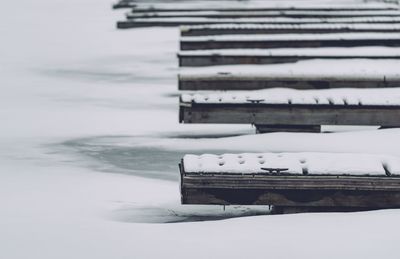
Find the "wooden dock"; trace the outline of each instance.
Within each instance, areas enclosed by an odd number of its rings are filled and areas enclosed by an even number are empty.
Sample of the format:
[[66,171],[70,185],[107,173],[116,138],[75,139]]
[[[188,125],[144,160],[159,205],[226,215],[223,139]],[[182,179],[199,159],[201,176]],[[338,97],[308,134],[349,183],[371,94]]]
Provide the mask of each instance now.
[[400,46],[400,34],[388,33],[333,33],[335,34],[309,35],[238,35],[207,36],[191,37],[182,37],[180,43],[180,50],[196,50],[219,49],[261,49],[284,48],[299,48],[334,47],[351,47],[374,46],[382,46],[395,47]]
[[381,77],[365,75],[366,76],[325,76],[321,75],[307,76],[279,75],[267,75],[269,74],[257,75],[251,74],[247,75],[242,73],[238,75],[234,74],[221,72],[219,73],[206,75],[186,74],[178,76],[178,90],[201,91],[208,90],[219,91],[242,90],[256,90],[272,88],[289,88],[302,90],[315,89],[348,88],[375,88],[400,87],[400,76],[388,76],[382,75]]
[[244,64],[268,64],[291,63],[302,60],[317,59],[329,59],[333,60],[362,58],[367,59],[400,59],[400,52],[397,50],[380,51],[368,53],[364,51],[362,53],[358,53],[356,48],[352,53],[351,48],[336,49],[335,51],[329,51],[327,47],[324,51],[311,51],[300,49],[296,52],[292,51],[288,52],[284,51],[276,51],[272,50],[266,51],[241,50],[195,51],[182,51],[178,53],[179,65],[181,67],[191,67],[208,66],[221,65]]
[[191,18],[182,17],[180,18],[144,18],[130,19],[117,22],[117,28],[124,29],[142,27],[173,27],[187,25],[235,24],[322,24],[326,23],[331,24],[345,24],[343,23],[351,24],[355,23],[390,24],[395,24],[400,23],[400,17],[366,17],[344,18],[292,18],[284,17],[262,18],[223,18],[219,19],[213,18],[195,17]]
[[372,33],[376,32],[381,33],[385,32],[392,33],[400,33],[400,24],[379,24],[357,23],[355,24],[299,24],[295,25],[287,24],[247,24],[243,25],[239,24],[201,25],[195,26],[185,26],[181,27],[181,36],[200,36],[223,35],[237,35],[272,34],[307,34],[314,33],[312,34],[331,33],[342,33],[367,32]]
[[400,127],[400,104],[395,100],[379,96],[377,101],[363,97],[362,93],[355,93],[351,95],[338,97],[304,93],[298,91],[288,96],[283,95],[278,98],[272,98],[271,94],[254,93],[253,96],[242,94],[208,94],[182,95],[180,103],[180,123],[189,123],[228,124],[255,124],[258,133],[282,131],[320,131],[320,125],[353,125],[395,127]]
[[[340,6],[274,6],[266,2],[264,6],[251,5],[250,1],[197,1],[121,0],[113,8],[132,8],[124,21],[117,22],[117,27],[121,29],[158,26],[181,26],[181,50],[178,54],[179,67],[195,67],[221,65],[288,63],[311,59],[341,60],[352,59],[389,60],[400,59],[400,29],[400,10],[398,6],[385,4],[364,4]],[[400,127],[400,94],[387,88],[400,86],[400,75],[392,73],[388,76],[370,69],[373,73],[364,75],[347,73],[333,76],[315,73],[303,75],[287,73],[268,73],[251,65],[249,70],[234,66],[240,73],[224,73],[222,68],[213,74],[189,73],[179,75],[179,90],[226,91],[222,92],[181,94],[179,106],[179,122],[194,124],[250,124],[255,126],[257,133],[280,132],[321,132],[321,125],[381,126],[385,128]],[[180,191],[182,204],[227,205],[272,205],[275,213],[285,213],[311,211],[353,211],[388,208],[400,208],[400,161],[393,157],[380,155],[331,154],[314,153],[261,154],[185,155],[180,164]],[[382,88],[378,89],[352,89],[347,88]],[[343,88],[332,90],[319,89]]]
[[[270,154],[237,154],[237,159],[226,159],[227,156],[235,156],[235,154],[223,155],[185,156],[180,165],[181,185],[181,198],[182,204],[247,205],[271,205],[284,208],[302,208],[306,211],[311,208],[323,210],[330,208],[334,211],[340,211],[346,208],[350,210],[362,210],[362,208],[395,208],[400,207],[400,177],[391,174],[388,164],[384,164],[371,156],[351,154],[347,155],[327,154],[315,154],[299,154],[300,159],[296,162],[295,158],[296,154]],[[383,172],[375,173],[373,168],[368,174],[368,168],[365,169],[365,175],[352,171],[352,167],[358,163],[365,163],[365,159],[374,160],[370,165],[377,168],[381,167]],[[317,172],[309,173],[307,168],[312,166],[315,159],[319,159],[318,164],[324,164],[325,159],[328,172],[320,165]],[[200,163],[207,162],[206,168],[198,169],[193,164],[193,158],[197,158],[195,162]],[[254,165],[243,166],[253,156]],[[276,167],[266,168],[271,158]],[[301,168],[308,173],[296,172],[296,167]],[[339,166],[344,163],[349,165],[345,170]],[[345,159],[350,159],[354,164],[348,163]],[[235,172],[227,168],[236,168]],[[338,168],[332,168],[336,163]]]
[[[319,11],[323,12],[334,11],[338,12],[343,11],[396,11],[400,10],[400,8],[396,5],[346,5],[337,5],[323,6],[315,5],[309,6],[297,5],[277,6],[271,5],[267,7],[263,6],[254,7],[248,6],[232,5],[232,0],[231,3],[228,7],[228,3],[222,7],[221,6],[209,7],[200,6],[194,7],[177,5],[176,3],[174,4],[159,6],[162,4],[154,4],[149,7],[142,7],[135,5],[132,9],[132,13],[144,13],[177,12],[197,12],[201,11],[226,12],[257,12],[264,11],[262,12],[273,11]],[[128,0],[123,0],[120,2],[131,2]]]
[[146,13],[142,12],[138,13],[134,10],[133,10],[125,16],[129,19],[148,18],[158,18],[197,17],[221,19],[228,18],[258,18],[279,17],[302,18],[331,18],[348,17],[352,18],[357,17],[400,17],[400,10],[376,10],[372,11],[368,10],[359,10],[355,11],[351,10],[332,11],[300,10],[263,11],[204,11],[172,12],[159,12],[151,11]]

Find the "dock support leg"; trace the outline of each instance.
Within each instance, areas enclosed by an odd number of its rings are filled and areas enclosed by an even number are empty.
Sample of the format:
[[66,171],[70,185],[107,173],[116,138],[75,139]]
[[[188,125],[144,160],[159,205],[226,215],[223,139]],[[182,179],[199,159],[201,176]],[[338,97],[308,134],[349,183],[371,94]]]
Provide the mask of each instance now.
[[380,126],[379,129],[387,129],[400,128],[398,126]]
[[256,129],[256,134],[261,133],[282,132],[312,132],[317,133],[321,132],[321,126],[319,125],[255,125]]

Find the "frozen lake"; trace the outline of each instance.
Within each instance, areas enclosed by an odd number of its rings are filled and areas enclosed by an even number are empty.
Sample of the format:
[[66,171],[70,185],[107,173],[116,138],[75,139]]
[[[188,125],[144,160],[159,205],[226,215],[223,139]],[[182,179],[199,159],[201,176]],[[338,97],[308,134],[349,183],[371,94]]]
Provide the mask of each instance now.
[[373,128],[363,128],[358,131],[331,128],[334,133],[319,134],[281,133],[254,135],[254,127],[243,125],[178,125],[177,71],[178,28],[158,28],[117,31],[114,23],[124,15],[121,11],[112,11],[109,0],[33,1],[8,2],[0,11],[1,24],[0,65],[0,133],[0,258],[186,258],[189,252],[191,258],[265,258],[267,254],[275,258],[336,258],[340,256],[356,258],[397,258],[396,244],[398,240],[397,223],[400,212],[395,210],[355,213],[313,214],[270,216],[268,207],[227,207],[225,211],[221,206],[181,206],[179,201],[178,164],[184,154],[236,152],[302,151],[373,153],[400,156],[399,129],[377,130]]

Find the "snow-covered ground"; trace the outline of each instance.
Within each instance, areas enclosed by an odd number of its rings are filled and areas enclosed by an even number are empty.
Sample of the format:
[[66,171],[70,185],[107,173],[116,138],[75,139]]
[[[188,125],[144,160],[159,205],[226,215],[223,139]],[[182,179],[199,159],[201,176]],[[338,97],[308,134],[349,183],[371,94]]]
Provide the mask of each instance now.
[[276,152],[311,151],[365,153],[400,156],[399,140],[400,129],[380,130],[365,128],[360,131],[348,131],[326,134],[278,133],[255,136],[250,126],[225,125],[178,125],[177,70],[178,29],[144,29],[117,31],[114,24],[124,13],[111,10],[110,0],[21,0],[7,2],[0,10],[0,88],[0,258],[52,258],[228,258],[397,258],[398,231],[400,211],[391,210],[357,213],[310,214],[275,216],[255,216],[269,213],[266,207],[228,207],[225,211],[219,206],[180,206],[177,163],[184,153],[261,152]]

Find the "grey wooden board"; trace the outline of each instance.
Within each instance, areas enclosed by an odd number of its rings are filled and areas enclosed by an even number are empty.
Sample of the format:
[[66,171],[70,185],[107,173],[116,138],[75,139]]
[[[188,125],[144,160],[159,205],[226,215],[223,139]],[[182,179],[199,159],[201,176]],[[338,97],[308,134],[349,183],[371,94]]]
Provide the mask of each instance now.
[[183,188],[181,191],[181,204],[211,205],[263,205],[286,206],[311,207],[346,207],[379,208],[400,208],[400,192],[396,191],[391,192],[379,191],[352,191],[330,190],[285,190],[263,189],[223,189]]
[[298,40],[294,39],[282,40],[267,39],[263,40],[248,40],[244,39],[238,40],[228,40],[230,39],[222,40],[218,39],[214,40],[205,40],[193,38],[189,40],[182,39],[180,43],[180,50],[195,50],[218,49],[252,49],[256,48],[260,49],[283,48],[301,48],[324,47],[346,47],[369,46],[386,46],[393,47],[400,46],[400,39],[392,38],[386,38],[344,39],[339,38],[337,39],[310,39]]
[[122,29],[134,28],[143,27],[173,27],[187,25],[196,25],[219,24],[224,24],[228,23],[237,24],[317,24],[330,23],[328,24],[342,23],[340,24],[346,23],[350,24],[357,23],[374,23],[378,24],[383,23],[388,24],[396,24],[400,22],[395,16],[393,19],[373,19],[369,20],[362,17],[359,17],[363,19],[357,19],[349,20],[345,21],[339,18],[336,19],[336,21],[327,21],[323,19],[319,21],[311,22],[304,19],[298,19],[295,21],[261,21],[246,20],[224,19],[213,19],[201,21],[191,20],[192,19],[179,20],[179,21],[166,18],[165,20],[159,21],[155,21],[143,19],[137,20],[133,20],[117,21],[117,28]]
[[228,55],[212,54],[194,55],[183,53],[178,53],[179,65],[181,67],[194,67],[207,66],[220,65],[243,64],[268,64],[289,63],[293,63],[301,60],[316,59],[331,59],[335,60],[340,59],[357,59],[361,58],[372,59],[399,59],[400,56],[375,56],[377,55],[369,56],[366,55],[361,57],[359,56],[346,55],[337,56],[329,55],[331,56],[309,55],[272,55],[268,56],[252,55]]
[[185,28],[181,29],[181,36],[199,36],[222,35],[233,35],[266,34],[298,34],[321,33],[332,33],[355,32],[387,32],[400,33],[400,28],[390,28],[390,25],[386,28],[367,28],[369,29],[362,28],[340,27],[332,27],[322,28],[317,26],[314,28],[298,28],[294,27],[290,28],[278,28],[280,27],[270,28]]
[[184,103],[180,102],[180,122],[185,123],[236,124],[277,125],[373,125],[400,127],[400,106],[358,105],[333,105],[279,104],[267,104],[259,103],[237,104],[231,104],[221,103],[217,104],[199,103]]
[[244,76],[240,76],[221,74],[223,75],[207,76],[190,76],[180,75],[178,78],[178,86],[179,90],[255,90],[273,88],[311,89],[349,88],[373,88],[396,87],[400,87],[400,78],[387,78],[383,76],[380,78],[364,76],[366,78],[354,77],[340,77],[340,76],[332,78],[316,77],[304,77],[283,76],[279,77],[275,76],[256,76],[252,75]]
[[317,175],[313,176],[295,175],[249,175],[227,174],[207,172],[203,174],[192,174],[184,172],[182,163],[180,167],[181,179],[180,183],[181,197],[181,203],[186,204],[255,205],[264,205],[310,207],[352,207],[375,208],[389,208],[400,207],[400,177],[380,177],[341,175]]
[[148,18],[159,18],[192,17],[217,18],[217,19],[226,18],[252,18],[275,17],[307,18],[317,18],[340,17],[379,17],[383,16],[388,17],[396,17],[400,16],[400,11],[365,11],[359,10],[350,12],[342,11],[338,12],[326,11],[286,11],[270,12],[254,11],[230,12],[208,13],[203,13],[194,11],[190,12],[157,12],[139,13],[135,13],[135,11],[126,14],[127,19]]
[[155,5],[151,8],[135,7],[132,11],[136,13],[159,12],[185,12],[208,11],[228,12],[234,11],[238,12],[251,11],[291,11],[295,10],[302,11],[365,11],[388,10],[398,10],[400,9],[393,6],[379,6],[369,7],[361,5],[358,7],[340,7],[324,6],[304,7],[300,6],[292,7],[246,7],[231,7],[217,8],[219,7],[211,8],[204,7],[200,8],[178,8],[174,7],[168,8],[160,8]]

